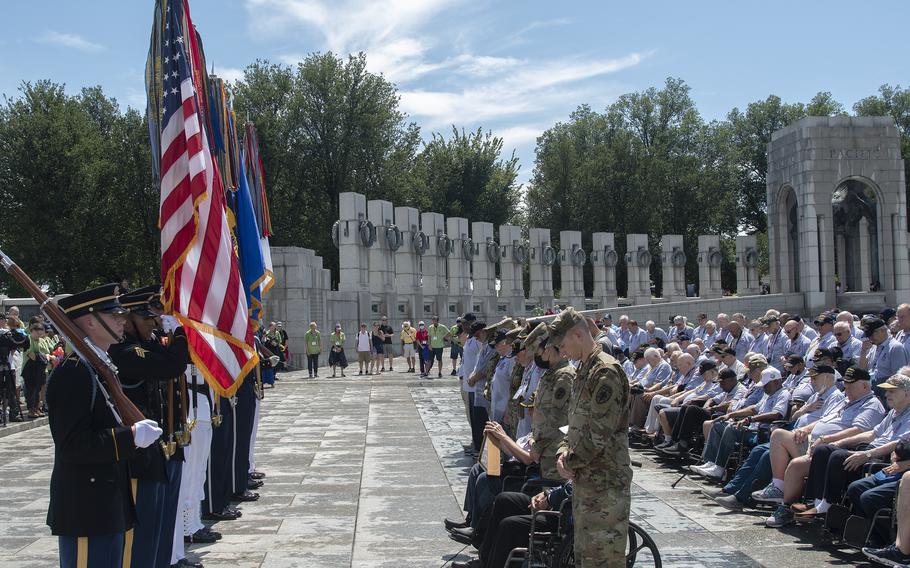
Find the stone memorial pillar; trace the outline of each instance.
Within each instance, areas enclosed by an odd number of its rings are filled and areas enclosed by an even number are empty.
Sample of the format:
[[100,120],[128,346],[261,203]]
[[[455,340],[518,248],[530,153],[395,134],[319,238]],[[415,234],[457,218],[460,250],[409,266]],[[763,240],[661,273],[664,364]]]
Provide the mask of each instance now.
[[397,298],[396,319],[409,320],[416,326],[416,318],[420,318],[422,313],[423,297],[420,281],[419,266],[421,251],[425,251],[427,244],[424,233],[420,230],[418,209],[410,207],[394,207],[395,223],[402,236],[402,246],[395,252],[395,287]]
[[369,235],[376,230],[368,220],[367,215],[366,199],[364,195],[352,192],[344,192],[339,195],[339,205],[340,215],[339,220],[333,232],[337,231],[337,240],[339,251],[339,291],[367,292],[369,288],[369,257],[367,244]]
[[718,298],[722,296],[721,271],[723,256],[720,245],[720,237],[716,235],[699,235],[698,240],[699,290],[699,298],[706,299]]
[[474,222],[471,224],[472,230],[472,240],[474,244],[474,256],[472,261],[473,283],[473,303],[479,306],[483,318],[491,320],[497,316],[497,300],[495,284],[496,274],[496,266],[501,255],[499,245],[494,239],[494,228],[492,224],[487,222]]
[[395,254],[400,242],[400,231],[396,232],[394,225],[394,208],[391,202],[383,200],[371,200],[367,202],[368,220],[373,224],[375,231],[375,242],[369,249],[368,255],[369,265],[369,288],[371,299],[372,312],[379,315],[387,315],[390,319],[390,324],[394,329],[400,322],[397,316],[397,300],[395,292]]
[[663,298],[671,302],[680,301],[686,298],[685,273],[686,257],[683,246],[683,237],[679,235],[664,235],[661,240],[662,266],[662,292]]
[[[421,214],[421,226],[424,233],[428,238],[428,247],[421,259],[422,273],[422,285],[424,297],[424,319],[433,315],[440,315],[441,319],[445,317],[447,300],[446,259],[451,249],[451,242],[446,234],[444,217],[441,213],[425,212]],[[430,307],[429,313],[426,313],[426,306]]]
[[594,299],[598,301],[600,308],[604,309],[616,306],[617,294],[615,272],[615,267],[619,260],[618,254],[615,250],[614,233],[597,232],[592,235],[593,248],[590,256],[593,268],[593,278],[594,282],[593,295]]
[[583,268],[587,260],[587,255],[582,247],[580,231],[560,231],[560,256],[561,290],[560,299],[578,310],[585,310],[585,298],[583,278]]
[[551,245],[549,229],[539,228],[529,228],[529,263],[530,281],[529,300],[544,310],[552,307],[554,298],[553,283],[553,266],[557,254]]
[[521,226],[503,225],[499,227],[499,241],[501,249],[500,262],[500,285],[499,300],[500,304],[506,302],[508,315],[517,316],[524,315],[525,307],[525,295],[523,283],[523,273],[524,267],[528,260],[528,248],[523,238]]
[[464,218],[451,217],[446,219],[447,236],[451,239],[453,249],[451,254],[447,257],[448,275],[449,307],[447,311],[449,318],[445,325],[451,324],[457,316],[472,310],[471,267],[471,261],[473,257],[473,243],[470,237],[468,220]]
[[864,217],[859,220],[859,266],[860,282],[863,287],[861,290],[869,290],[872,279],[871,272],[871,252],[868,220]]
[[757,246],[757,238],[753,235],[737,235],[736,240],[737,287],[738,296],[755,295],[760,293],[760,286],[758,270],[759,256]]
[[650,279],[650,273],[651,255],[648,248],[648,236],[644,234],[627,234],[627,251],[625,257],[627,268],[627,297],[634,305],[651,304]]

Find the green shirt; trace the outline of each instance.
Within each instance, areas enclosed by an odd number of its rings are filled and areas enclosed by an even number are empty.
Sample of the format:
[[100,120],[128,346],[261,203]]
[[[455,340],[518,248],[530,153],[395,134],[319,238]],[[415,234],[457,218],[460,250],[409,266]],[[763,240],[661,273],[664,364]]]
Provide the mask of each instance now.
[[317,330],[315,331],[307,331],[304,337],[306,345],[306,350],[307,354],[317,354],[321,352],[321,333]]
[[441,324],[435,325],[435,326],[431,324],[428,328],[429,343],[429,347],[433,349],[443,348],[445,344],[444,339],[450,332],[449,328]]

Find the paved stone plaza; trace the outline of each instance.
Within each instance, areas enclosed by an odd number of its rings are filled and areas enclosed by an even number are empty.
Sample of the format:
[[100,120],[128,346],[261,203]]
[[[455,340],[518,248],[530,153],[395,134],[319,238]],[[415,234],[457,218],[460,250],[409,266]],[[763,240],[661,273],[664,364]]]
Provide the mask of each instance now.
[[[462,456],[462,443],[470,438],[455,378],[416,380],[413,376],[394,373],[375,378],[363,377],[304,379],[299,372],[283,375],[275,389],[267,391],[259,434],[257,468],[268,474],[260,502],[244,504],[242,519],[216,525],[225,536],[217,545],[193,545],[192,551],[208,568],[287,567],[406,567],[439,568],[463,549],[445,536],[441,520],[459,515],[470,460]],[[674,490],[669,485],[678,475],[659,468],[647,455],[636,455],[645,465],[635,473],[633,516],[658,542],[665,566],[694,567],[797,566],[803,567],[862,564],[860,555],[816,547],[817,531],[797,527],[784,532],[762,527],[766,513],[736,514],[724,511],[697,494],[703,486],[687,479]],[[45,568],[56,564],[56,542],[44,524],[53,446],[46,426],[0,438],[0,566]]]

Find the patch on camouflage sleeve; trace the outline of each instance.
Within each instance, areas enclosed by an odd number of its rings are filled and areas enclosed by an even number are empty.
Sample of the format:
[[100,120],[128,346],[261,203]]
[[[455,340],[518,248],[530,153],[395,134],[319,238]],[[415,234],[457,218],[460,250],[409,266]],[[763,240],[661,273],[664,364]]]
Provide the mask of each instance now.
[[613,389],[609,385],[605,384],[600,387],[596,393],[595,398],[596,403],[600,405],[604,404],[613,398]]
[[567,394],[567,389],[564,387],[559,387],[555,392],[554,397],[556,401],[562,400]]

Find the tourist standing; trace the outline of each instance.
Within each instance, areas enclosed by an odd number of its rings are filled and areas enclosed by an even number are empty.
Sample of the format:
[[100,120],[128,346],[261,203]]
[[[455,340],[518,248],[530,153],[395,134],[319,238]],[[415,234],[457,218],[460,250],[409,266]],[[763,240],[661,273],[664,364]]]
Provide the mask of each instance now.
[[29,327],[29,346],[25,353],[24,365],[22,374],[25,382],[26,405],[28,410],[28,417],[34,419],[45,415],[42,411],[43,403],[43,389],[46,382],[47,372],[50,362],[51,347],[45,337],[44,324],[34,318]]
[[421,368],[420,373],[422,377],[426,376],[425,370],[426,360],[428,359],[429,355],[428,332],[426,328],[425,322],[421,321],[418,323],[417,338],[417,345],[419,360]]
[[417,330],[412,327],[409,321],[405,321],[402,326],[402,330],[400,334],[400,338],[403,354],[406,360],[408,366],[407,373],[415,373],[414,363],[415,365],[415,344],[417,340]]
[[318,331],[316,322],[309,323],[309,329],[305,334],[304,338],[306,346],[307,364],[309,378],[313,378],[318,376],[318,361],[321,350],[321,333]]
[[372,345],[371,335],[367,328],[367,323],[361,323],[357,336],[356,345],[356,349],[358,357],[359,370],[358,375],[363,375],[365,365],[368,374],[370,370]]
[[429,347],[429,360],[424,371],[425,376],[429,374],[434,364],[434,359],[438,364],[438,377],[442,377],[442,357],[446,339],[450,338],[450,331],[446,326],[439,324],[439,316],[433,316],[431,324],[428,329]]
[[450,373],[452,377],[457,375],[457,368],[458,360],[463,354],[463,347],[466,335],[462,329],[462,318],[458,317],[455,323],[450,329],[450,356],[452,369]]
[[346,377],[344,370],[348,365],[344,349],[345,334],[340,323],[336,323],[333,333],[330,336],[331,348],[329,358],[329,364],[332,369],[332,377],[336,377],[336,366],[341,368],[341,376]]
[[372,358],[370,368],[370,374],[381,375],[380,367],[384,361],[384,355],[385,337],[378,322],[374,322],[371,336],[372,342],[372,350],[371,348]]
[[[380,330],[383,335],[383,348],[384,354],[388,361],[388,370],[393,371],[393,364],[394,354],[392,346],[392,338],[394,334],[394,330],[389,324],[388,317],[384,315],[381,317]],[[386,370],[385,366],[383,363],[381,370],[384,371]]]

